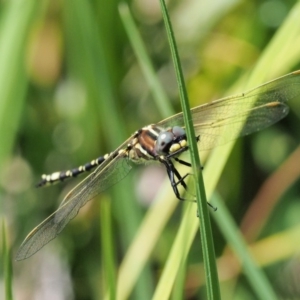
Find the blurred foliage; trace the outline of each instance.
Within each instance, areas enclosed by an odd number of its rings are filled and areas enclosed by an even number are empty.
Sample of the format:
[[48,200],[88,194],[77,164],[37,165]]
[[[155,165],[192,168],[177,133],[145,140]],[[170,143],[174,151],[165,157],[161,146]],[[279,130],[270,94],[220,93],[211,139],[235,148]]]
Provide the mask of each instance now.
[[[28,232],[54,211],[64,196],[81,178],[43,189],[35,189],[34,185],[42,174],[75,167],[114,149],[140,127],[160,120],[166,116],[154,102],[152,94],[119,16],[119,1],[83,0],[65,0],[37,1],[1,1],[0,46],[0,132],[0,211],[7,224],[9,240],[14,254]],[[147,223],[147,212],[153,209],[154,199],[166,188],[171,195],[169,184],[161,187],[164,169],[154,166],[137,166],[127,178],[83,207],[80,213],[66,228],[61,235],[28,260],[13,263],[13,294],[16,299],[101,299],[114,285],[113,273],[119,273],[119,267],[135,236],[143,229],[147,228],[147,234],[137,248],[139,254],[147,253],[153,235],[157,234],[158,238],[129,299],[151,299],[178,230],[182,212],[188,206],[171,198],[172,207],[161,211],[167,215],[160,231],[152,232],[157,224]],[[291,103],[292,111],[286,119],[266,130],[237,142],[218,185],[218,190],[249,243],[257,261],[262,267],[274,289],[282,299],[299,299],[299,246],[295,244],[299,235],[300,194],[298,176],[299,104]],[[195,106],[223,96],[228,88],[250,71],[298,1],[269,0],[265,1],[179,1],[169,0],[169,7],[187,84],[191,106]],[[133,0],[128,4],[153,66],[174,111],[180,110],[175,77],[158,1]],[[226,240],[214,223],[213,228],[223,299],[255,299],[254,293],[243,273],[242,267],[228,248]],[[179,282],[172,296],[175,299],[205,299],[199,241],[195,239],[188,256],[187,263],[180,268]],[[111,200],[111,216],[102,218],[102,199]],[[299,59],[292,50],[299,49],[299,38],[289,50],[295,61],[290,70],[299,68]],[[108,248],[113,252],[110,257],[104,256]],[[102,231],[107,225],[108,230],[105,240]],[[274,71],[269,79],[282,75]],[[115,271],[106,274],[107,265]],[[1,291],[4,284],[4,277],[1,273]],[[272,65],[281,65],[281,61],[273,61]]]

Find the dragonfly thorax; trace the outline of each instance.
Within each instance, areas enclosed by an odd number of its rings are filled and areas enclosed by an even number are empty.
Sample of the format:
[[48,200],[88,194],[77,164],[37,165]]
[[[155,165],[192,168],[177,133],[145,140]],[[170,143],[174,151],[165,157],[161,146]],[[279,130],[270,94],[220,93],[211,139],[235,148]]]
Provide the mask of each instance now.
[[150,160],[158,160],[160,157],[169,156],[175,153],[175,154],[182,151],[179,151],[187,146],[185,130],[181,127],[177,126],[165,128],[154,125],[150,125],[143,128],[136,132],[134,137],[129,145],[128,150],[128,155],[129,159],[136,163],[144,163]]

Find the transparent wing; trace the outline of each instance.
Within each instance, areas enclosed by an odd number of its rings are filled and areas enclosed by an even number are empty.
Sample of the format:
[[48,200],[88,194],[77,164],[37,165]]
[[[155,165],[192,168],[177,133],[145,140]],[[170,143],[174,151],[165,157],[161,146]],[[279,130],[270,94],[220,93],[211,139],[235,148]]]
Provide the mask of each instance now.
[[[200,142],[198,146],[200,150],[206,150],[225,143],[238,137],[243,136],[267,127],[283,118],[288,112],[288,108],[286,102],[300,95],[300,71],[296,71],[262,85],[245,93],[234,96],[221,99],[192,109],[192,118],[197,136],[200,135]],[[119,181],[127,175],[131,168],[127,161],[119,150],[124,149],[132,137],[126,141],[115,151],[116,157],[113,155],[109,158],[84,180],[80,183],[66,196],[58,210],[49,217],[32,231],[28,235],[18,251],[16,259],[19,260],[27,258],[31,256],[59,234],[69,221],[76,216],[80,208],[88,201],[98,194]],[[162,127],[173,126],[179,126],[184,127],[183,116],[181,113],[157,123]]]
[[108,162],[105,162],[101,165],[84,180],[77,185],[74,189],[69,192],[63,201],[63,204],[51,215],[39,225],[30,232],[20,247],[15,260],[20,260],[28,258],[38,251],[45,245],[57,236],[69,222],[72,219],[77,215],[80,208],[88,201],[100,193],[118,182],[126,176],[131,169],[131,167],[126,157],[119,155]]
[[[286,102],[300,95],[300,71],[296,71],[264,84],[249,91],[238,95],[225,98],[193,108],[191,112],[196,135],[200,135],[200,141],[198,145],[199,150],[207,150],[219,145],[224,144],[239,137],[261,130],[275,123],[287,115],[289,109]],[[184,127],[183,115],[181,113],[160,122],[157,125],[166,126],[173,126],[175,125]]]

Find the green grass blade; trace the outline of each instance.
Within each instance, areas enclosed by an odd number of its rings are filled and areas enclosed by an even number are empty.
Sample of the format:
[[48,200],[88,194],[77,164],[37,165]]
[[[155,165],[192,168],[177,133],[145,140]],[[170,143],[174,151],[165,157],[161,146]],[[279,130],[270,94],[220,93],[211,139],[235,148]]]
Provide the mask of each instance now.
[[109,294],[109,298],[112,300],[116,299],[116,281],[115,262],[114,255],[113,240],[111,226],[112,226],[111,221],[111,205],[109,199],[102,199],[101,203],[100,220],[101,222],[100,226],[102,246],[102,252],[101,250],[104,272],[105,276],[103,277],[107,279],[105,283],[108,285]]
[[[283,74],[289,71],[295,62],[296,61],[295,48],[300,50],[300,22],[298,17],[300,13],[300,3],[297,3],[290,13],[282,27],[277,32],[273,39],[261,56],[255,68],[252,73],[250,85],[248,82],[248,87],[252,86],[253,87],[261,83],[266,80],[266,75],[269,79],[272,74]],[[217,148],[213,151],[205,167],[205,176],[207,184],[206,186],[209,199],[213,192],[233,146],[233,142],[225,146]],[[275,295],[270,284],[265,278],[263,281],[266,286],[264,290],[269,291],[270,299]],[[221,220],[225,220],[222,209],[218,209],[215,217],[219,217]],[[250,283],[255,282],[249,272],[246,274]],[[219,224],[220,228],[226,228],[226,224],[219,220]],[[281,45],[283,45],[284,51],[284,56],[281,51]],[[300,58],[300,51],[298,51],[298,62]],[[256,285],[251,287],[256,291]],[[254,264],[252,269],[256,269],[256,265]],[[275,64],[278,60],[281,64]],[[265,276],[262,272],[259,276]],[[242,260],[244,258],[241,257],[238,259]],[[289,48],[291,52],[289,56]],[[256,297],[260,297],[259,293]]]
[[[88,106],[90,110],[89,117],[92,122],[96,122],[99,124],[95,128],[102,128],[102,134],[105,136],[109,149],[113,149],[121,144],[128,136],[125,130],[125,119],[120,115],[121,109],[118,105],[120,103],[115,92],[117,88],[113,86],[112,73],[108,66],[108,64],[105,37],[99,29],[92,5],[88,2],[84,1],[73,0],[64,2],[64,10],[68,35],[71,41],[72,49],[77,49],[77,56],[69,56],[72,61],[72,66],[76,68],[75,73],[84,83],[87,89],[88,96],[90,103]],[[113,198],[120,201],[113,201],[112,207],[122,230],[122,241],[123,249],[126,249],[132,239],[141,220],[141,210],[134,199],[133,192],[133,188],[127,188],[131,185],[129,176],[117,184],[113,191]],[[135,287],[139,298],[142,299],[143,295],[150,293],[148,281],[143,278],[150,277],[148,269],[146,267],[145,276],[140,276],[139,284]],[[99,134],[95,132],[89,132],[91,140],[95,139]],[[90,124],[84,120],[84,125],[89,126]],[[72,34],[76,31],[76,35]],[[77,59],[81,56],[81,60]]]
[[216,193],[211,197],[214,203],[222,213],[220,214],[213,214],[214,219],[230,246],[234,251],[239,259],[241,264],[243,267],[243,271],[247,277],[252,287],[255,292],[257,299],[276,299],[276,295],[265,276],[261,269],[259,268],[247,249],[247,246],[240,231],[223,202],[220,196]]
[[127,34],[129,38],[135,54],[138,60],[140,66],[147,81],[149,87],[153,95],[153,99],[161,114],[162,118],[165,118],[175,113],[174,111],[169,103],[167,96],[160,82],[159,81],[146,49],[129,9],[127,3],[123,2],[119,6],[119,10],[122,21]]
[[195,138],[195,134],[189,105],[187,93],[184,81],[183,73],[181,67],[178,53],[173,32],[165,3],[163,0],[160,0],[163,16],[168,37],[177,79],[182,107],[186,128],[187,138],[189,143],[189,147],[191,155],[191,159],[196,185],[196,195],[198,207],[200,224],[200,235],[205,269],[207,288],[207,293],[208,299],[220,299],[220,293],[214,248],[212,237],[211,229],[204,184],[198,150]]
[[[120,266],[118,276],[118,299],[127,299],[140,276],[140,274],[147,263],[152,252],[155,248],[158,240],[171,215],[172,215],[179,201],[174,197],[174,193],[169,187],[169,181],[167,178],[162,188],[153,204],[148,211],[135,236]],[[142,247],[143,251],[140,251]],[[105,299],[109,299],[107,296]]]
[[175,281],[174,286],[171,297],[171,300],[180,300],[184,299],[184,294],[186,278],[186,268],[187,266],[186,261],[182,261],[182,262],[177,273],[177,276]]
[[0,88],[1,92],[0,101],[0,135],[1,139],[0,156],[0,166],[3,161],[11,152],[23,108],[27,86],[27,79],[25,74],[24,61],[25,45],[28,35],[30,22],[32,22],[33,13],[39,4],[32,0],[24,2],[20,1],[12,1],[6,4],[4,13],[1,20],[0,45]]
[[172,288],[174,284],[176,276],[181,265],[186,259],[193,240],[195,236],[195,231],[189,230],[192,228],[198,230],[199,226],[199,221],[196,217],[195,205],[192,203],[187,203],[185,212],[182,221],[181,219],[180,227],[177,234],[170,253],[167,262],[155,291],[153,298],[153,300],[166,299],[170,298]]
[[[0,87],[1,91],[0,102],[0,169],[3,170],[3,165],[9,158],[12,152],[21,121],[28,84],[28,80],[25,70],[25,61],[27,42],[36,11],[42,5],[37,1],[29,0],[27,1],[10,1],[1,4],[0,42]],[[9,242],[9,238],[3,221],[1,230],[2,232],[2,243],[3,247],[1,263],[4,273],[5,295],[5,299],[9,300],[13,298],[12,286],[13,278],[11,252]],[[1,186],[1,193],[0,206],[3,213],[6,206],[1,202],[8,199],[3,195]]]
[[5,284],[5,299],[8,300],[12,300],[13,298],[12,286],[13,276],[12,267],[11,252],[8,241],[6,228],[4,220],[2,222],[2,258],[1,260],[3,263],[4,278]]

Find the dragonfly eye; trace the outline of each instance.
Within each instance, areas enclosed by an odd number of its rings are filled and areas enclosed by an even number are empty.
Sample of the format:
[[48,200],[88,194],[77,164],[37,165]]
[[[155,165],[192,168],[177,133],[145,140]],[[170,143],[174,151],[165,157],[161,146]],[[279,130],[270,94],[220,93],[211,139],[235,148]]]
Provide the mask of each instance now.
[[178,126],[174,126],[172,129],[172,133],[173,133],[175,138],[184,138],[186,137],[186,133],[184,129],[183,128]]
[[165,131],[160,133],[156,141],[155,148],[156,153],[159,154],[167,154],[169,149],[173,142],[174,136],[174,134],[168,131]]
[[[181,147],[179,142],[187,138],[184,129],[178,126],[175,126],[168,131],[164,131],[160,133],[157,139],[155,147],[155,150],[157,154],[169,154],[169,151],[173,152],[177,150]],[[171,151],[172,147],[174,146],[177,145],[174,151],[174,149]]]

